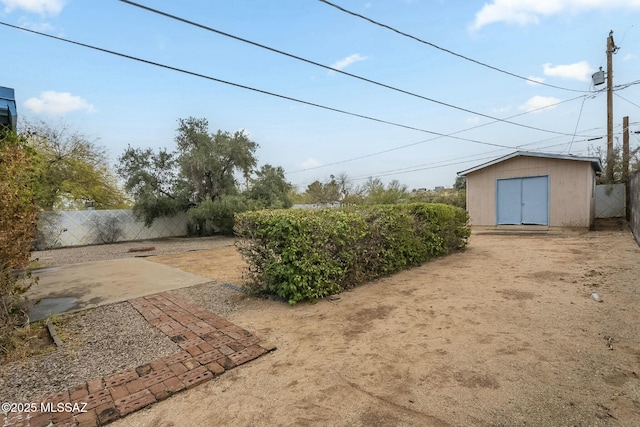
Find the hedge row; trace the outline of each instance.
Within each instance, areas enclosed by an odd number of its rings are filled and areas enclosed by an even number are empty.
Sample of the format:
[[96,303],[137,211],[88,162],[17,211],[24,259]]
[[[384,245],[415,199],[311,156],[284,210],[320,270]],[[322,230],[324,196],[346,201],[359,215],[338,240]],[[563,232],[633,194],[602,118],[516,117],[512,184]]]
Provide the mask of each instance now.
[[336,209],[304,210],[278,210],[246,212],[236,216],[235,233],[243,239],[236,246],[249,266],[246,286],[255,294],[274,294],[289,301],[292,305],[301,300],[313,300],[341,292],[346,289],[382,276],[388,275],[465,247],[470,234],[467,211],[449,205],[416,203]]

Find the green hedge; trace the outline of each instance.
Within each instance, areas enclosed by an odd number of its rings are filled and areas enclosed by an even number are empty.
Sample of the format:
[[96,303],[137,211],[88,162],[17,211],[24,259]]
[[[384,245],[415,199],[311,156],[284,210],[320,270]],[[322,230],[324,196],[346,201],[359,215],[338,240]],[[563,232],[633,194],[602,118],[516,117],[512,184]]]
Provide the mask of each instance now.
[[235,233],[243,239],[238,243],[238,249],[249,266],[247,285],[253,293],[278,295],[293,304],[302,300],[313,300],[341,292],[346,289],[382,276],[388,275],[465,247],[470,234],[467,211],[449,205],[416,203],[333,209],[307,210],[279,210],[246,212],[236,216]]

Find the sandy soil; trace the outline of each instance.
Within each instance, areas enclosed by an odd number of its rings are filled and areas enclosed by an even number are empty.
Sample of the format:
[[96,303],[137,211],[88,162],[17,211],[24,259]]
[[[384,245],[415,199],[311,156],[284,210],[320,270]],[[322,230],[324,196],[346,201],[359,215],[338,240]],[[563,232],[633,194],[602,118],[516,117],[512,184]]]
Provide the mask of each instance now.
[[[267,339],[279,347],[275,352],[226,373],[216,379],[118,421],[113,426],[252,425],[444,425],[640,426],[640,250],[629,232],[608,232],[577,235],[517,236],[473,235],[467,250],[342,294],[340,300],[290,306],[273,301],[244,298],[229,319]],[[152,258],[190,271],[230,283],[239,283],[241,261],[231,248]],[[596,291],[604,302],[595,302],[590,296]]]

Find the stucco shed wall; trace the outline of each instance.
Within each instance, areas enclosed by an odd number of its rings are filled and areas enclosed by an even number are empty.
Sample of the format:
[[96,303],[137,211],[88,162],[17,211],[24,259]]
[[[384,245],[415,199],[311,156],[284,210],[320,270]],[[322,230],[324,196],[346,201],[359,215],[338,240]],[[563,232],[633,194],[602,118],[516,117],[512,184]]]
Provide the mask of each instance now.
[[556,227],[591,227],[595,217],[595,174],[590,163],[585,161],[570,160],[536,157],[519,156],[467,174],[467,208],[469,212],[472,225],[481,226],[491,226],[496,225],[496,191],[498,179],[516,178],[549,175],[549,226]]

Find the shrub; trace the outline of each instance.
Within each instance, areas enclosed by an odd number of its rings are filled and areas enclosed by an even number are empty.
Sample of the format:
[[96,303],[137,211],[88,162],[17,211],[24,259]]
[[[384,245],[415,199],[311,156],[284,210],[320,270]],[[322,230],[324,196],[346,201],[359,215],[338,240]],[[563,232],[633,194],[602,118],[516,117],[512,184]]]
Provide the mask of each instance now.
[[216,233],[229,234],[233,234],[234,218],[235,214],[246,211],[250,208],[250,201],[241,195],[226,195],[220,197],[215,200],[207,199],[202,202],[198,205],[188,210],[187,214],[189,219],[190,235],[211,235]]
[[257,294],[276,294],[293,304],[302,300],[313,300],[337,293],[375,278],[388,275],[431,259],[465,247],[470,233],[466,211],[446,205],[416,203],[339,209],[303,210],[285,210],[246,212],[236,216],[235,232],[243,239],[238,244],[238,249],[249,265],[246,286]]
[[36,210],[34,201],[36,184],[35,155],[15,133],[0,130],[0,192],[2,199],[0,206],[0,353],[4,353],[12,348],[12,339],[16,326],[20,326],[25,322],[26,316],[20,305],[26,292],[33,283],[29,275],[16,272],[28,265],[35,232]]

